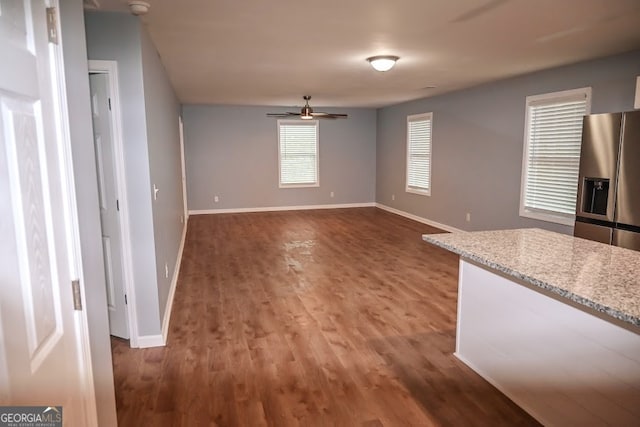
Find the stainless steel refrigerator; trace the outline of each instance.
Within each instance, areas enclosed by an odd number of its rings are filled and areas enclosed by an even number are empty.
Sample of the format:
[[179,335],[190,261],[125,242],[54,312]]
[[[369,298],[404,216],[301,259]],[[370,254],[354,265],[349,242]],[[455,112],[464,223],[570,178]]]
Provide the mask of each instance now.
[[640,111],[589,115],[584,117],[579,174],[578,189],[574,235],[592,240],[640,251]]

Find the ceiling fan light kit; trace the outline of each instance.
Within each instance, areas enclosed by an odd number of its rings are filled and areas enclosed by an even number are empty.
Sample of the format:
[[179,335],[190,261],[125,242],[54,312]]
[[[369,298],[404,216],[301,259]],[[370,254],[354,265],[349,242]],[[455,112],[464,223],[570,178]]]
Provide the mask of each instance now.
[[308,101],[307,99],[307,104],[301,109],[300,118],[304,120],[309,120],[313,119],[313,112],[312,108],[308,106]]
[[366,59],[376,71],[385,72],[389,70],[394,67],[395,63],[399,60],[399,56],[389,55],[379,55],[377,56],[373,56]]

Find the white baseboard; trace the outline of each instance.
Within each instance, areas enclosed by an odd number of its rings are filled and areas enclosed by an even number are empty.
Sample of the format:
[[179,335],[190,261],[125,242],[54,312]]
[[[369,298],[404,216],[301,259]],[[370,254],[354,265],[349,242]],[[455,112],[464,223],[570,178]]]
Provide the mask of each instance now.
[[137,348],[141,348],[160,347],[165,346],[165,342],[161,333],[157,335],[142,335],[138,336],[137,343]]
[[367,202],[365,203],[333,204],[327,205],[311,205],[289,206],[260,207],[248,208],[217,209],[201,210],[189,210],[189,215],[215,214],[232,213],[266,212],[281,211],[309,210],[324,209],[360,208],[363,207],[376,207],[376,202]]
[[177,285],[185,242],[188,222],[188,216],[184,223],[180,246],[178,252],[169,292],[165,308],[162,326],[162,346],[166,345],[172,308],[174,298]]
[[228,213],[272,212],[279,211],[311,210],[318,209],[333,209],[350,208],[373,207],[377,207],[381,209],[413,220],[422,223],[450,232],[463,232],[463,230],[444,224],[434,221],[394,208],[378,203],[370,202],[364,203],[337,204],[323,205],[310,205],[288,206],[265,207],[243,208],[221,209],[195,210],[189,210],[189,215],[219,214]]
[[444,224],[421,217],[401,210],[384,205],[385,204],[376,203],[375,206],[383,210],[405,217],[424,224],[450,232],[463,232],[465,231],[445,224]]

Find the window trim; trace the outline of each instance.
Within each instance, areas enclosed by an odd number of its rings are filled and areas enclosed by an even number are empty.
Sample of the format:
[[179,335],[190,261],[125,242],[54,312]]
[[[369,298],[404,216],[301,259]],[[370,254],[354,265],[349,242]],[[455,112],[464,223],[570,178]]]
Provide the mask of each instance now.
[[[432,174],[433,142],[433,112],[424,113],[409,115],[407,116],[406,125],[406,142],[405,165],[405,192],[425,196],[431,196],[432,180],[431,181]],[[409,123],[424,120],[429,120],[431,125],[430,134],[430,139],[429,143],[430,147],[429,164],[429,173],[428,177],[429,187],[428,189],[421,189],[411,188],[409,185],[409,146],[410,142],[409,137]]]
[[523,144],[523,152],[521,174],[520,199],[519,204],[519,216],[522,217],[570,226],[574,226],[575,222],[575,214],[570,216],[559,213],[555,214],[548,212],[539,211],[525,206],[526,179],[528,174],[528,160],[530,148],[528,138],[530,132],[531,120],[529,112],[531,106],[548,101],[552,101],[559,102],[563,100],[574,99],[580,96],[586,97],[585,116],[591,113],[591,103],[592,87],[584,87],[582,88],[574,89],[529,96],[525,98],[525,118]]
[[[320,186],[319,152],[319,120],[299,120],[281,119],[277,121],[277,135],[278,157],[278,180],[279,188],[312,188]],[[316,179],[315,183],[305,183],[283,184],[282,181],[282,162],[280,138],[281,125],[311,126],[312,124],[315,128],[316,140],[315,148],[316,160]]]

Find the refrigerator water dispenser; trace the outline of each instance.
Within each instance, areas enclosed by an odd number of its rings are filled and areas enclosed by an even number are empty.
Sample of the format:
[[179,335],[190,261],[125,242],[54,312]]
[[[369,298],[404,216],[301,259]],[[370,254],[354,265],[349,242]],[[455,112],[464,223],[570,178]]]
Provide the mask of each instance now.
[[582,211],[588,213],[599,215],[606,215],[607,211],[609,190],[609,179],[599,178],[585,178],[583,188],[584,193]]

